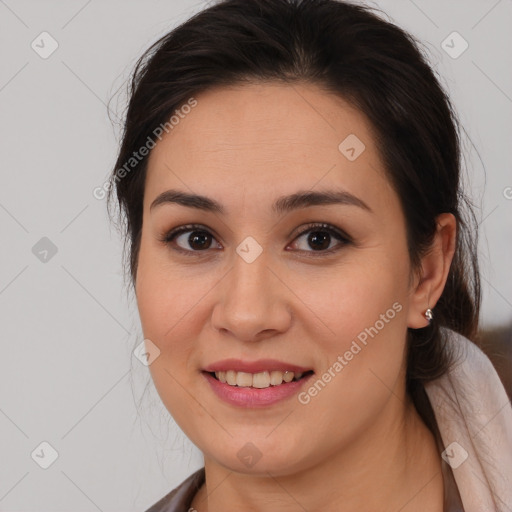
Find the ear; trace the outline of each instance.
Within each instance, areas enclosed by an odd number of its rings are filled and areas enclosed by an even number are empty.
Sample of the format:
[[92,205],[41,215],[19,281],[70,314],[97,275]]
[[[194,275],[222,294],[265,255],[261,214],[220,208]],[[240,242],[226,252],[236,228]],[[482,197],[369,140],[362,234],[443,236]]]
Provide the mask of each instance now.
[[426,327],[429,323],[425,316],[426,309],[431,307],[435,318],[435,311],[434,307],[442,294],[448,275],[451,263],[454,255],[456,243],[456,219],[452,213],[442,213],[436,219],[437,229],[430,250],[422,259],[419,275],[413,286],[407,320],[407,326],[414,329]]

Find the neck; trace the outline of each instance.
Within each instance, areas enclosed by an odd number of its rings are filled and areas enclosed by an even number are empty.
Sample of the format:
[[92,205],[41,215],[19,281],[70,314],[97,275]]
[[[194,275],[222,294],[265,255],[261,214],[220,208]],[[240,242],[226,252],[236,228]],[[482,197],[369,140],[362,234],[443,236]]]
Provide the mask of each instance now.
[[387,512],[411,512],[419,510],[426,512],[441,512],[443,508],[443,483],[440,458],[434,437],[423,422],[410,401],[403,402],[393,395],[389,404],[375,423],[355,440],[345,445],[327,459],[300,472],[283,476],[242,474],[230,471],[205,456],[205,467],[206,483],[192,502],[193,508],[200,512],[224,512],[228,509],[274,512],[295,512],[301,508],[313,512],[346,512],[356,510]]

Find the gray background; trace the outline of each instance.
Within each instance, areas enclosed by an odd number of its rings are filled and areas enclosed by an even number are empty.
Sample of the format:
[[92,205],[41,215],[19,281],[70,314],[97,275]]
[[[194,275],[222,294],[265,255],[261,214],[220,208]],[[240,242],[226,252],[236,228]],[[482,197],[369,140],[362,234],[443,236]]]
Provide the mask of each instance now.
[[[134,300],[126,298],[121,266],[121,240],[108,223],[105,200],[94,199],[92,189],[103,184],[115,160],[120,125],[110,123],[106,105],[112,97],[112,119],[122,115],[125,99],[123,86],[136,59],[157,38],[208,4],[183,0],[152,1],[90,0],[56,1],[0,0],[0,173],[0,227],[1,231],[0,296],[2,357],[0,361],[0,511],[143,511],[201,465],[200,455],[175,426],[154,389],[147,368],[132,355],[133,348],[143,339]],[[510,269],[512,249],[512,204],[511,141],[512,83],[510,59],[512,15],[512,1],[383,0],[373,3],[426,44],[432,64],[444,79],[470,139],[465,141],[469,180],[482,228],[481,252],[484,295],[482,322],[487,327],[509,324],[512,318],[512,279]],[[470,44],[467,50],[455,59],[446,54],[441,43],[455,30]],[[57,50],[45,60],[30,46],[33,41],[50,49],[50,39],[40,42],[43,30],[59,43]],[[47,441],[59,456],[46,470],[39,465],[51,461],[51,448],[40,444]],[[455,51],[461,48],[461,40],[448,41]],[[49,240],[56,254],[40,252],[50,247]]]

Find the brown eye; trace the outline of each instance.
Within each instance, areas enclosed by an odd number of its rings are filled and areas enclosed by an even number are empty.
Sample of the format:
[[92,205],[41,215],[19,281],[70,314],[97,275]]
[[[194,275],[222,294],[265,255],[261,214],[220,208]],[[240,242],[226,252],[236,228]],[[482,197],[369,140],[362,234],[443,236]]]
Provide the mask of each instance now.
[[[304,242],[306,247],[298,249],[305,252],[330,253],[334,252],[346,244],[350,243],[349,237],[337,229],[327,224],[315,224],[310,226],[299,234],[296,239],[297,240],[305,235],[308,235]],[[330,247],[330,245],[335,240],[339,241],[338,246]]]
[[[211,244],[211,236],[209,233],[198,231],[192,231],[188,237],[185,243],[189,244],[190,247],[196,250],[201,250],[208,249]],[[181,238],[178,235],[177,239]]]
[[[337,228],[328,224],[315,224],[309,226],[298,235],[295,240],[299,239],[305,235],[308,235],[304,248],[299,248],[299,252],[310,253],[315,256],[320,256],[330,254],[351,243],[350,238]],[[175,250],[188,255],[194,255],[198,256],[202,253],[208,253],[208,249],[212,249],[215,238],[207,229],[200,225],[187,225],[171,230],[161,241],[170,246]],[[339,244],[330,245],[337,240]]]
[[195,225],[186,225],[172,230],[164,237],[162,241],[167,244],[175,246],[175,249],[183,253],[192,254],[204,251],[211,248],[213,239],[214,241],[215,239],[211,233],[201,226]]

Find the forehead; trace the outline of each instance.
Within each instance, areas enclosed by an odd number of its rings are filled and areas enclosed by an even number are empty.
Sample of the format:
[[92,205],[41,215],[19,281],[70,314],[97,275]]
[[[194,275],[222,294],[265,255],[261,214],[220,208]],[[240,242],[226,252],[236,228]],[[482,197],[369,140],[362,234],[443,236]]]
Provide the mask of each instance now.
[[194,96],[198,105],[179,116],[179,120],[151,152],[148,164],[144,205],[145,211],[156,195],[169,188],[179,188],[186,191],[211,196],[234,211],[241,205],[243,191],[246,209],[248,197],[261,206],[266,199],[271,202],[274,197],[301,189],[340,187],[353,194],[361,194],[383,200],[386,193],[393,195],[380,160],[369,123],[365,116],[342,99],[312,84],[292,84],[269,83],[217,88]]

